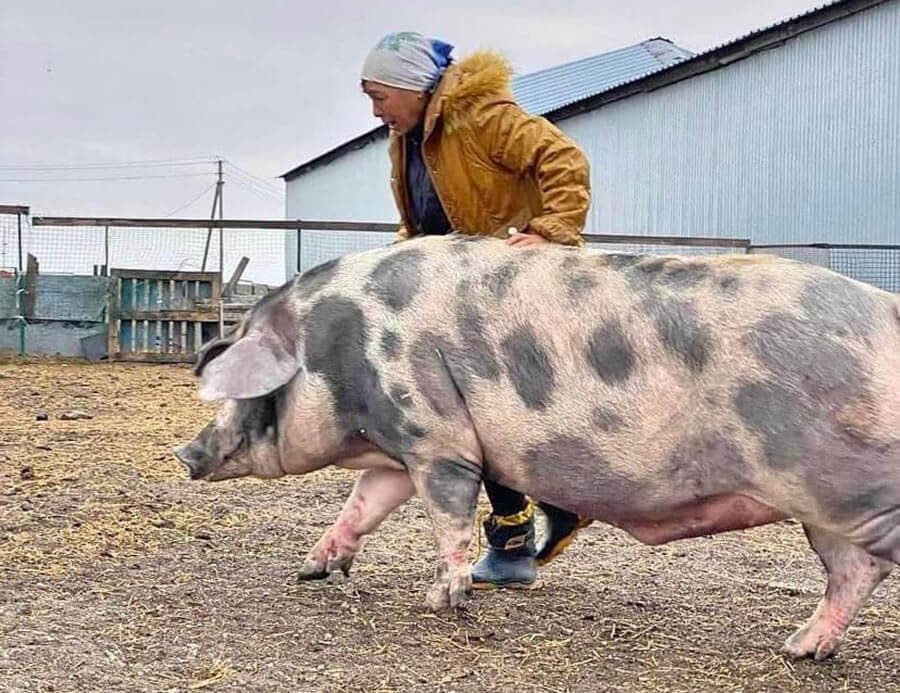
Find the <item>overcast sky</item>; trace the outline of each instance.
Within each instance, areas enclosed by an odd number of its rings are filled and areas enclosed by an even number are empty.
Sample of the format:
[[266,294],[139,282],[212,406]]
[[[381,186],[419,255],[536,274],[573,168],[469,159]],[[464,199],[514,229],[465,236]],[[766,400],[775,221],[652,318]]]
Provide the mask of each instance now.
[[[502,51],[522,73],[620,48],[660,35],[696,53],[822,4],[811,0],[757,0],[741,3],[718,0],[632,0],[626,3],[603,0],[544,0],[429,2],[362,0],[161,0],[0,0],[0,203],[32,205],[33,213],[47,215],[204,217],[209,215],[215,177],[213,164],[74,169],[70,166],[110,162],[208,160],[220,155],[261,181],[226,165],[225,217],[283,218],[283,184],[278,175],[378,124],[358,86],[359,68],[368,50],[385,31],[414,30],[454,43],[457,57],[482,47]],[[118,181],[70,180],[101,177],[126,178]]]

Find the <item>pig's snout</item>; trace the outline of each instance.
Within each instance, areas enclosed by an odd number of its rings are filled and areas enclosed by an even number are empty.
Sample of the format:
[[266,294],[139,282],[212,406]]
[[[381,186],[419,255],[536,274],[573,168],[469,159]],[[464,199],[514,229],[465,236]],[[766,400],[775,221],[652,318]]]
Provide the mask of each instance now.
[[205,476],[207,468],[206,460],[201,456],[197,455],[195,450],[193,450],[189,444],[175,449],[174,454],[179,461],[187,467],[191,479],[195,480]]

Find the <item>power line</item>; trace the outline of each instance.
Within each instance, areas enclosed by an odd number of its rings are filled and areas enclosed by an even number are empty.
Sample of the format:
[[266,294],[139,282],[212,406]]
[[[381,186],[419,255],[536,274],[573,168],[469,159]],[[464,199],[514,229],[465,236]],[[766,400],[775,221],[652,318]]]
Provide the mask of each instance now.
[[229,160],[224,158],[225,163],[234,168],[253,179],[265,185],[277,186],[280,185],[272,181],[266,180],[238,166]]
[[180,207],[169,213],[163,216],[165,217],[169,217],[189,207],[196,202],[208,192],[217,186],[215,182],[205,189],[198,195],[194,198]]
[[270,186],[257,182],[258,180],[242,173],[239,169],[230,168],[229,173],[233,180],[241,180],[254,187],[268,194],[278,195],[279,197],[283,197],[283,193],[280,187]]
[[284,195],[276,193],[272,191],[255,187],[244,180],[236,177],[231,177],[230,182],[249,192],[275,200],[282,201],[284,200]]
[[170,174],[158,175],[132,176],[110,177],[74,178],[47,178],[11,179],[0,179],[0,182],[17,183],[63,182],[111,181],[122,180],[134,180],[170,178],[201,177],[200,176],[208,177],[215,174],[211,172],[203,173]]
[[240,181],[263,193],[276,196],[281,200],[284,196],[283,191],[270,188],[257,183],[251,178],[237,171],[231,171],[232,176],[231,181]]
[[283,204],[284,200],[284,197],[276,197],[273,195],[267,195],[262,192],[247,185],[239,179],[233,178],[230,182],[242,190],[253,195],[258,199],[268,202]]
[[30,171],[55,170],[84,170],[110,168],[108,169],[138,167],[146,167],[189,166],[215,163],[217,159],[196,157],[188,159],[150,160],[137,160],[121,162],[105,162],[56,164],[0,165],[0,170],[17,171],[15,170]]

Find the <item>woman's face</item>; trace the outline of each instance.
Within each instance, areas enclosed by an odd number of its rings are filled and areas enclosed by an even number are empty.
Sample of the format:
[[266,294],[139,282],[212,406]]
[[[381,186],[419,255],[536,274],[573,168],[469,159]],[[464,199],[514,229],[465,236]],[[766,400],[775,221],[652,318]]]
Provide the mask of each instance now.
[[400,135],[405,135],[421,121],[427,106],[427,99],[425,94],[421,92],[393,87],[370,81],[363,81],[363,91],[371,98],[373,105],[373,115]]

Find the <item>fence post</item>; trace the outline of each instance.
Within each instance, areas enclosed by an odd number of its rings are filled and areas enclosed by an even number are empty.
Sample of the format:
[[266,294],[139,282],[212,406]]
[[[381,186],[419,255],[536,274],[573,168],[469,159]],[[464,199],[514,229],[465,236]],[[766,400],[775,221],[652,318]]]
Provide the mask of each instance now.
[[302,273],[302,228],[297,228],[297,260],[296,273],[298,274]]
[[17,303],[18,317],[20,332],[20,347],[19,352],[20,356],[24,356],[26,352],[26,334],[25,309],[23,247],[21,220],[21,212],[17,212],[17,217],[18,259],[17,290]]

